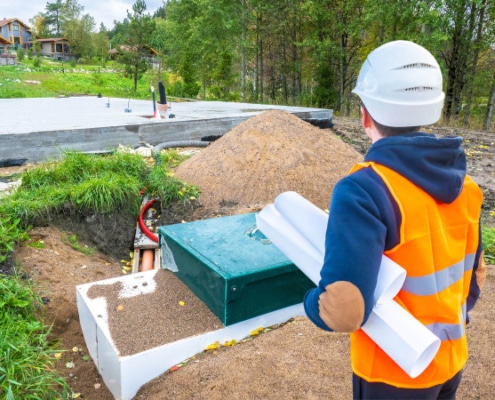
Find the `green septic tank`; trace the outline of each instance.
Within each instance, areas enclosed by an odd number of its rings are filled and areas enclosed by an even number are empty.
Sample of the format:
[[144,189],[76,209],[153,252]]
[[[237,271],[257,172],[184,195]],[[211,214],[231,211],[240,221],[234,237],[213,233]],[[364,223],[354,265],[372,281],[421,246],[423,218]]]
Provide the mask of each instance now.
[[189,287],[226,326],[302,302],[304,294],[315,285],[256,228],[255,213],[222,217],[160,227],[158,231],[163,267],[176,272],[177,277]]

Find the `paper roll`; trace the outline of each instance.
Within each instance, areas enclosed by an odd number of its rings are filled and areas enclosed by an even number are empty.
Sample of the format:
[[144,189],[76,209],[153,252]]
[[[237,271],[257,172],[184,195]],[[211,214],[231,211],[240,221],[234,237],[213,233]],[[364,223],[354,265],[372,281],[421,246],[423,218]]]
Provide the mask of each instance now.
[[[393,299],[401,289],[406,277],[406,271],[392,260],[383,255],[374,294],[374,307],[368,320],[362,328],[408,375],[414,378],[423,372],[434,357],[440,345],[440,340]],[[320,280],[320,272],[323,264],[325,247],[324,242],[328,216],[324,212],[295,192],[285,192],[276,197],[275,203],[264,207],[256,217],[257,228],[311,280],[317,285]]]
[[277,196],[274,203],[275,208],[287,219],[292,226],[297,227],[300,233],[305,237],[308,242],[312,244],[322,257],[324,256],[325,244],[325,236],[328,220],[328,214],[297,193],[292,191],[288,191]]
[[440,346],[440,339],[430,331],[395,301],[387,301],[380,304],[375,305],[369,318],[365,325],[362,326],[362,330],[412,378],[418,377],[431,362],[435,356]]
[[256,220],[257,228],[290,260],[313,282],[317,285],[320,279],[320,272],[323,258],[301,233],[296,230],[278,211],[273,204],[265,207],[261,212],[256,215]]
[[406,270],[400,266],[388,257],[383,254],[381,262],[374,295],[374,303],[377,304],[392,300],[397,295],[404,283],[406,278]]

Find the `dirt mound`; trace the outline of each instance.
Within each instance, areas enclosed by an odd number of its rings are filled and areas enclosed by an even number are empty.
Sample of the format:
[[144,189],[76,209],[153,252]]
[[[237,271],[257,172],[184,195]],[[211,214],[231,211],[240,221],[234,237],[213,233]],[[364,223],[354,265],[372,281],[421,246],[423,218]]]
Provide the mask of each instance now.
[[337,181],[344,176],[355,163],[362,160],[362,155],[339,139],[329,130],[321,130],[287,112],[275,110],[266,112],[245,121],[227,133],[208,147],[181,164],[176,171],[176,176],[183,181],[199,186],[202,191],[200,201],[205,210],[225,213],[225,209],[260,208],[274,201],[277,195],[285,191],[296,191],[322,209],[327,209],[333,188]]

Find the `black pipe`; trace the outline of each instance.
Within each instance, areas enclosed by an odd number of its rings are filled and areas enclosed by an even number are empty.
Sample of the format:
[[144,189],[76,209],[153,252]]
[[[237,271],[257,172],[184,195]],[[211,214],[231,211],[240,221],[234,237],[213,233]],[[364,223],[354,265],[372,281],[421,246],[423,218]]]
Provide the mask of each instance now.
[[165,87],[164,86],[162,82],[163,81],[159,81],[158,83],[160,100],[160,104],[167,104]]

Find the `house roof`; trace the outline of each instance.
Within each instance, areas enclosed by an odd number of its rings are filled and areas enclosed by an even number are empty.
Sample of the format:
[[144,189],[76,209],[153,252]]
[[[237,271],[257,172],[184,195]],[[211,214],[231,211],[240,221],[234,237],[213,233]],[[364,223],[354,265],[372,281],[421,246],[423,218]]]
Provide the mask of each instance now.
[[1,36],[0,37],[0,43],[5,44],[9,44],[11,45],[14,44],[5,38]]
[[67,39],[63,38],[44,38],[42,39],[37,39],[30,41],[33,42],[43,43],[50,42],[62,42],[60,41],[68,42]]
[[4,19],[0,19],[0,27],[4,26],[12,22],[16,21],[25,26],[28,31],[32,30],[31,29],[29,26],[19,19],[17,18],[2,18]]
[[[131,51],[135,50],[136,47],[134,46],[124,45],[120,45],[119,48],[120,49],[114,48],[110,50],[109,49],[109,53],[114,54],[119,53],[119,51]],[[159,53],[154,49],[148,45],[144,45],[143,48],[147,49],[151,54],[156,55]]]

